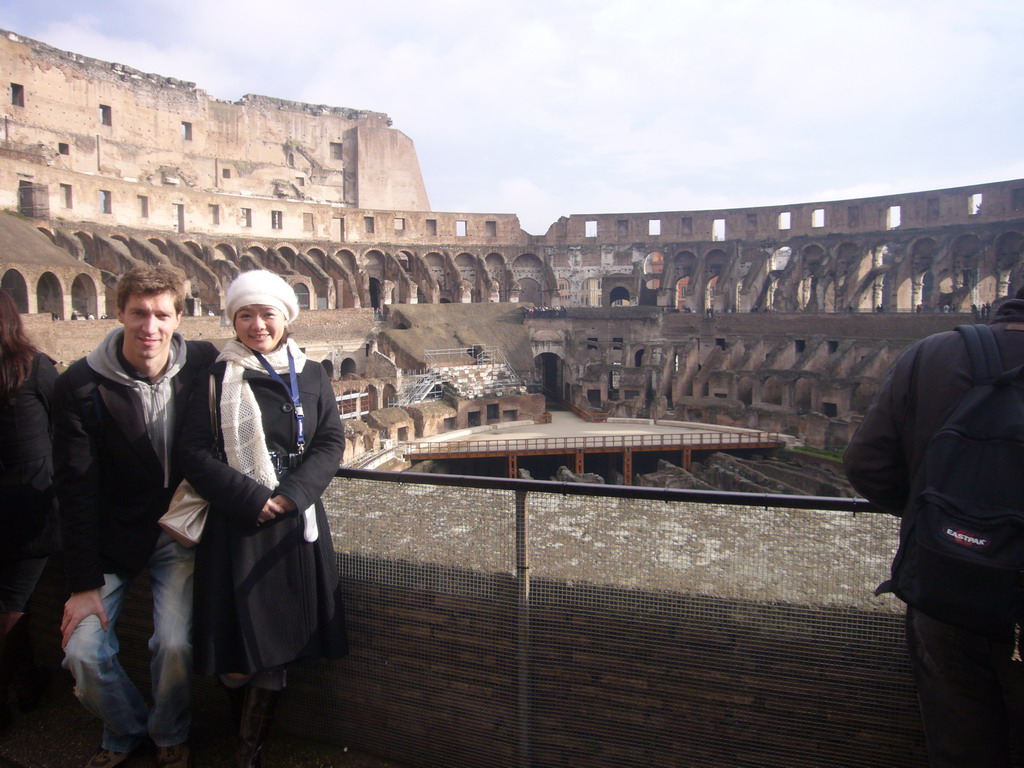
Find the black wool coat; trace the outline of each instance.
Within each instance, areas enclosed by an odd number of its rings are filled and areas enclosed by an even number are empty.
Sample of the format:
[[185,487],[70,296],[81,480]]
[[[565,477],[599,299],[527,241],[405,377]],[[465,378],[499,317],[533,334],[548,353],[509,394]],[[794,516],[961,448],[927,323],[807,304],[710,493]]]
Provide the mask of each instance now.
[[[141,404],[128,388],[93,371],[83,357],[61,374],[55,383],[53,411],[55,486],[60,504],[66,584],[71,593],[103,587],[105,572],[131,577],[141,572],[152,554],[161,531],[157,521],[165,511],[182,474],[172,458],[166,485],[164,469],[148,435]],[[172,378],[175,422],[172,433],[177,434],[183,422],[191,392],[199,374],[206,371],[218,354],[211,342],[188,342],[186,364]]]
[[46,355],[39,353],[34,358],[29,376],[19,389],[12,403],[0,405],[0,522],[3,532],[0,542],[0,559],[16,559],[45,556],[59,549],[59,525],[54,487],[50,419],[51,400],[57,373],[53,363]]
[[[329,379],[322,366],[309,360],[297,376],[303,409],[306,446],[301,464],[280,478],[278,487],[270,490],[221,460],[222,435],[212,433],[207,389],[198,386],[190,405],[187,423],[178,442],[178,459],[186,477],[211,506],[196,554],[193,639],[195,670],[203,674],[253,673],[305,658],[339,658],[348,652],[336,557],[325,511],[320,498],[338,468],[344,449],[344,435]],[[256,398],[270,450],[296,452],[297,426],[286,387],[262,371],[244,371]],[[315,542],[305,542],[302,512],[294,512],[258,526],[257,519],[265,502],[276,493],[295,501],[300,511],[314,504],[320,536]],[[226,364],[220,361],[211,368],[216,385],[219,423],[219,397]]]

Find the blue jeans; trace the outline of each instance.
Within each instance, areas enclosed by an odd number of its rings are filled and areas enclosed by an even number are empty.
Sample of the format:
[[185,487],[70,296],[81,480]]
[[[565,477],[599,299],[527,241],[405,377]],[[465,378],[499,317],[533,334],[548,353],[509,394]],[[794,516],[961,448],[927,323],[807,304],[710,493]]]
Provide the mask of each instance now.
[[157,746],[170,746],[186,741],[191,718],[189,708],[192,667],[191,627],[192,617],[194,550],[184,547],[162,532],[147,565],[153,598],[154,635],[149,639],[153,706],[148,708],[141,694],[122,668],[117,656],[120,647],[116,632],[116,624],[132,581],[113,574],[106,574],[101,596],[108,619],[108,630],[104,631],[97,616],[87,616],[75,629],[66,647],[63,665],[75,678],[77,696],[84,706],[104,722],[102,747],[117,752],[129,752],[139,747],[148,735]]

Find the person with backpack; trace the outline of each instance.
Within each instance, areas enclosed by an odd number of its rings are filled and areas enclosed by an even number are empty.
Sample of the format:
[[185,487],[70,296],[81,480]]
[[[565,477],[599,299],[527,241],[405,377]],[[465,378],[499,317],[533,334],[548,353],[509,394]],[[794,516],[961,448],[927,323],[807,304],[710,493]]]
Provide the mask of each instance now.
[[1021,628],[1024,624],[1024,378],[1024,292],[1023,288],[1000,306],[989,326],[971,326],[930,336],[909,347],[897,360],[844,453],[844,468],[853,487],[875,505],[901,516],[900,546],[893,562],[891,579],[879,587],[879,592],[892,591],[906,603],[906,639],[932,768],[1010,768],[1011,743],[1024,731],[1024,667]]
[[[127,270],[117,285],[118,328],[112,331],[88,356],[72,364],[56,381],[53,404],[55,482],[63,528],[65,578],[71,595],[65,603],[61,626],[64,667],[74,675],[78,700],[103,722],[102,742],[86,768],[108,768],[125,763],[148,738],[155,744],[159,768],[187,768],[193,764],[187,740],[190,723],[192,592],[194,554],[157,525],[182,477],[172,452],[193,389],[218,354],[210,342],[186,342],[176,330],[183,315],[185,291],[180,273],[168,267],[140,267]],[[153,636],[150,640],[152,687],[150,705],[121,667],[116,624],[133,579],[144,570],[149,574],[153,603]]]

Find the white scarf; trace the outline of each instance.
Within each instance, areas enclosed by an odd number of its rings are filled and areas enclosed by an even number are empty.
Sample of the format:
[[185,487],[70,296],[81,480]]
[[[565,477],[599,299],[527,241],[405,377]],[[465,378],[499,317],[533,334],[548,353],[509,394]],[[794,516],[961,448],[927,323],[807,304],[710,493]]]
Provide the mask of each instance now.
[[[235,338],[227,343],[217,359],[227,361],[222,386],[220,405],[221,426],[227,462],[232,467],[270,489],[277,488],[278,480],[266,441],[259,405],[248,381],[242,377],[245,370],[265,371],[264,367],[252,350]],[[288,339],[286,343],[264,356],[275,372],[287,374],[289,370],[288,352],[290,352],[297,372],[301,372],[306,362],[306,357],[292,339]],[[314,505],[302,512],[304,519],[304,537],[308,542],[316,541],[318,534]]]

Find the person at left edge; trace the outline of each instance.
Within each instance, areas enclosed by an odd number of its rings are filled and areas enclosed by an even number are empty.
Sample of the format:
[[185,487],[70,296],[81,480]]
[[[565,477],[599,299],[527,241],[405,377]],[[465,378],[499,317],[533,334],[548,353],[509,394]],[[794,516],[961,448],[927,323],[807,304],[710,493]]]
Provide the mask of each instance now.
[[10,724],[12,717],[7,705],[9,692],[13,688],[19,708],[26,712],[37,705],[48,681],[47,671],[34,663],[29,633],[29,600],[50,554],[59,548],[57,509],[52,480],[50,412],[54,384],[57,374],[53,361],[34,346],[25,333],[15,302],[5,291],[0,290],[0,519],[3,525],[0,541],[0,733]]
[[[56,381],[53,410],[55,481],[62,522],[66,579],[71,595],[65,603],[61,628],[65,667],[74,675],[79,701],[103,722],[102,743],[85,768],[111,768],[124,762],[149,737],[157,747],[157,764],[163,768],[185,768],[192,764],[187,741],[190,719],[192,587],[194,554],[161,530],[158,524],[182,475],[172,459],[174,443],[192,391],[218,352],[210,342],[186,342],[177,331],[184,309],[184,286],[178,271],[164,267],[143,267],[127,271],[117,285],[117,316],[123,327],[112,331],[87,357],[72,364]],[[147,702],[118,663],[117,621],[132,578],[145,570],[149,573],[153,602],[154,635],[151,639],[152,707]]]

